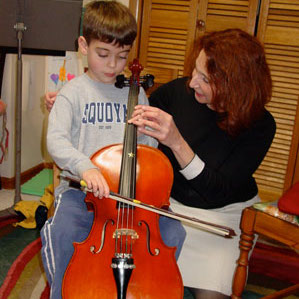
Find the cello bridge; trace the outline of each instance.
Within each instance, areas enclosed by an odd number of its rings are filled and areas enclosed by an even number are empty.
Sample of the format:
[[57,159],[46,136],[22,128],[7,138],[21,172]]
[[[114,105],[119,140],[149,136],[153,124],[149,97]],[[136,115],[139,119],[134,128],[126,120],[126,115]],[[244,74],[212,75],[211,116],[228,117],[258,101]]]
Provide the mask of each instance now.
[[138,239],[139,237],[139,236],[135,230],[131,229],[124,228],[122,229],[118,229],[114,231],[113,236],[114,240],[116,238],[118,239],[122,237],[127,236],[125,237],[129,236],[133,239]]
[[115,253],[115,258],[124,259],[128,259],[132,258],[133,255],[130,253],[124,253],[118,252],[120,253]]

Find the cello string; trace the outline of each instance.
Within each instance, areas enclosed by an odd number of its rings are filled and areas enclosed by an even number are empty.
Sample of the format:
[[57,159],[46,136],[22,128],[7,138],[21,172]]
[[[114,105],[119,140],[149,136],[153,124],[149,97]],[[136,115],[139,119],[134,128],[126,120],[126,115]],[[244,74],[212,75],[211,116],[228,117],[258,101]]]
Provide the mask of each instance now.
[[118,252],[118,235],[120,219],[120,204],[118,201],[117,217],[116,231],[115,240],[115,256]]
[[[138,104],[139,86],[139,72],[137,78],[135,73],[134,79],[134,83],[131,87],[130,90],[132,90],[131,107],[131,117],[134,110],[134,107]],[[136,194],[135,195],[136,189],[136,169],[137,149],[137,130],[135,125],[133,125],[135,138],[134,139],[134,155],[133,159],[134,161],[132,165],[132,172],[133,170],[135,174],[134,177],[134,190],[131,195],[135,198]],[[130,246],[130,253],[132,257],[133,249],[133,241],[135,237],[138,238],[134,235],[138,233],[134,231],[134,208],[131,204],[130,206],[131,214],[131,234],[130,241],[131,239]]]
[[121,235],[121,255],[123,258],[126,251],[126,239],[127,235],[126,230],[127,232],[126,221],[127,223],[126,218],[127,218],[126,215],[127,205],[129,204],[122,204],[122,218]]
[[120,203],[118,207],[120,217],[119,222],[119,226],[117,232],[117,238],[119,245],[119,258],[122,253],[122,244],[123,230],[123,226],[124,210],[124,204],[122,204]]
[[[127,231],[126,244],[126,254],[132,255],[133,249],[133,240],[135,233],[133,223],[134,219],[133,206],[128,203],[127,206],[127,228],[126,233]],[[129,92],[127,110],[127,117],[130,118],[133,113],[135,105],[138,103],[138,98],[139,90],[138,81],[136,77],[133,73],[131,77],[131,82]],[[134,160],[127,164],[131,165],[128,169],[130,172],[129,177],[131,178],[137,176],[132,174],[136,173],[136,162],[133,161],[136,160],[136,138],[137,136],[136,131],[136,127],[133,125],[128,125],[128,123],[126,128],[127,132],[125,132],[131,136],[129,140],[133,139],[133,143],[127,148],[132,154],[134,151],[133,159]],[[132,197],[135,193],[135,188],[128,190],[128,194]],[[134,179],[134,187],[136,183]],[[134,148],[131,147],[134,146]]]
[[127,211],[126,216],[126,231],[125,229],[126,235],[125,251],[126,255],[128,252],[128,244],[129,240],[128,242],[129,232],[129,218],[130,210],[129,212],[130,208],[128,204],[126,206]]
[[[131,228],[133,232],[133,226],[134,228],[133,224],[134,216],[134,208],[131,204],[130,206],[131,212],[132,217],[131,215]],[[132,251],[133,245],[133,235],[131,235],[130,251],[130,254],[132,254],[133,250]]]

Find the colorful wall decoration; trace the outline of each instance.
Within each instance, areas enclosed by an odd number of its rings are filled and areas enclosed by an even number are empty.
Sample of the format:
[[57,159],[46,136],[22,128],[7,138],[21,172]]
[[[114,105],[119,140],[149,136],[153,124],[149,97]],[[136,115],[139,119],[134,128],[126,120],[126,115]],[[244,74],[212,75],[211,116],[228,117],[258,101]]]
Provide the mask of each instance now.
[[59,91],[61,87],[70,81],[81,73],[81,67],[82,63],[79,54],[75,52],[66,52],[66,54],[64,57],[48,56],[47,67],[47,85],[46,87],[47,91]]

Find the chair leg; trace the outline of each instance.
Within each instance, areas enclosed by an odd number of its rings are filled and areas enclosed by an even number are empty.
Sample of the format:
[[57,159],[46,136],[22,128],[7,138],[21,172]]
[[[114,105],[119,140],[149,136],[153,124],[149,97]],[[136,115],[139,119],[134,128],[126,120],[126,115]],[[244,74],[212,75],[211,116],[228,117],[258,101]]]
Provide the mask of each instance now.
[[245,209],[242,214],[241,227],[242,232],[240,238],[239,246],[240,250],[240,255],[237,264],[236,270],[234,275],[231,299],[241,299],[243,291],[245,287],[247,279],[248,259],[249,254],[252,249],[254,237],[254,233],[253,229],[255,220],[255,212],[250,209]]
[[57,186],[58,188],[58,186],[60,182],[60,177],[59,179],[60,171],[60,170],[56,164],[54,162],[53,167],[53,179],[54,191]]
[[263,299],[275,299],[284,298],[289,295],[294,294],[299,290],[299,284],[297,284],[292,286],[291,286],[282,290],[276,292],[272,294],[268,295],[264,297],[261,298]]

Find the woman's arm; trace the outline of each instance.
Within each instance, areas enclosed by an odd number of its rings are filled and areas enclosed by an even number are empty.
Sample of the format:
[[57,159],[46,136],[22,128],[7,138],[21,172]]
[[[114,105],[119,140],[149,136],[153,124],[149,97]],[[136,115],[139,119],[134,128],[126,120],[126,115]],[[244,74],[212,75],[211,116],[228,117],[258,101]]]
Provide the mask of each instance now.
[[143,134],[152,137],[156,139],[162,144],[169,147],[172,151],[181,167],[181,168],[185,168],[191,161],[194,157],[194,152],[182,136],[176,126],[171,115],[165,112],[158,108],[142,105],[137,105],[134,110],[133,116],[129,123],[134,123],[138,127],[138,131]]
[[[156,108],[137,107],[137,111],[132,120],[143,133],[156,137],[172,162],[175,172],[175,181],[173,190],[181,189],[182,197],[186,198],[190,197],[197,198],[199,207],[208,208],[222,206],[232,201],[238,196],[242,197],[242,192],[247,195],[251,192],[256,192],[256,187],[252,176],[262,161],[270,146],[275,133],[275,123],[273,117],[267,112],[265,118],[237,139],[230,139],[226,133],[220,130],[212,116],[216,114],[207,108],[199,108],[202,112],[198,115],[194,104],[188,105],[191,95],[185,92],[183,88],[176,88],[176,84],[171,83],[161,87],[150,99],[151,104],[155,104]],[[145,130],[145,125],[151,127],[153,131]],[[193,125],[190,127],[186,129],[186,122]],[[192,141],[192,146],[187,141]]]

